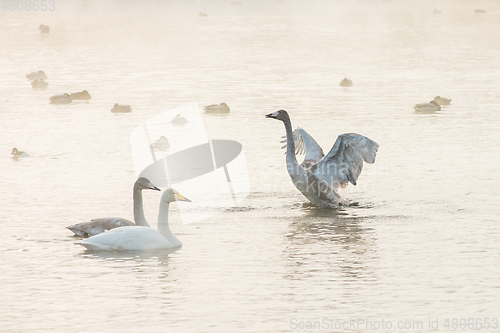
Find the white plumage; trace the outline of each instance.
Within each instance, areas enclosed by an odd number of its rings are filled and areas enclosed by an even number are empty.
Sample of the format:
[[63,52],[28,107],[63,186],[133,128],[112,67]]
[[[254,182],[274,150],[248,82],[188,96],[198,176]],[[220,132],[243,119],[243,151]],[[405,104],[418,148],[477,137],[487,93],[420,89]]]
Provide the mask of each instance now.
[[105,250],[138,251],[139,250],[154,250],[180,247],[182,244],[172,233],[169,227],[168,222],[169,204],[173,201],[191,201],[172,189],[167,189],[163,194],[161,198],[158,220],[158,232],[150,227],[136,226],[128,226],[116,228],[80,241],[74,242],[90,250],[98,251]]

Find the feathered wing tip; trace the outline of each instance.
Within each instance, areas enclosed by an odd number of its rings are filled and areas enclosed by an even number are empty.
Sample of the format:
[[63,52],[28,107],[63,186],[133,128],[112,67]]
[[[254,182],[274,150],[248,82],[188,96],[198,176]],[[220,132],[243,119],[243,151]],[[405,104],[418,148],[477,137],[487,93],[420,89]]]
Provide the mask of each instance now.
[[357,148],[361,154],[363,159],[366,163],[373,164],[375,161],[376,155],[378,151],[379,145],[374,141],[364,136]]

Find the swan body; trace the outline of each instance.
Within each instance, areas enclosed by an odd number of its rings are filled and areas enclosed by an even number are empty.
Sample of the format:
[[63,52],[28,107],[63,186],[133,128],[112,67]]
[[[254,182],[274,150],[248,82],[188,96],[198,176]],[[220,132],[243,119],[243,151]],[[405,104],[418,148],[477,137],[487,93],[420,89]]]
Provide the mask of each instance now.
[[91,96],[87,90],[83,90],[82,92],[78,92],[70,94],[70,96],[72,99],[73,100],[87,100],[91,99]]
[[226,103],[222,103],[219,105],[215,104],[207,106],[204,107],[205,112],[208,113],[220,114],[225,113],[229,113],[230,111],[230,109]]
[[12,150],[11,155],[14,157],[27,157],[29,156],[26,152],[22,151],[20,151],[16,148],[14,147]]
[[133,192],[134,212],[134,217],[135,223],[127,219],[119,217],[111,217],[92,219],[91,221],[75,224],[67,227],[67,229],[71,230],[75,235],[87,237],[96,235],[115,228],[127,226],[141,226],[150,227],[144,215],[142,190],[149,189],[160,191],[160,189],[155,186],[145,177],[140,177],[134,184]]
[[33,81],[36,80],[46,80],[47,78],[46,74],[42,71],[37,71],[39,72],[33,72],[29,74],[26,75],[27,78]]
[[177,114],[172,121],[172,124],[177,125],[182,125],[188,122],[188,120],[186,118],[179,114]]
[[436,111],[440,111],[441,109],[440,105],[435,101],[433,100],[428,103],[421,103],[417,104],[413,107],[415,111],[415,112],[422,113],[432,113]]
[[43,89],[47,88],[49,84],[45,81],[42,79],[38,79],[40,80],[35,80],[31,82],[32,87],[36,89]]
[[152,144],[151,143],[151,147],[155,150],[162,151],[166,150],[170,148],[170,145],[168,139],[164,136],[162,136]]
[[168,223],[169,204],[173,201],[191,201],[172,189],[167,189],[163,194],[161,199],[158,220],[158,231],[149,227],[137,226],[128,226],[116,228],[80,241],[74,243],[83,246],[89,250],[118,250],[122,251],[153,250],[175,248],[182,246],[182,244],[171,232]]
[[[379,144],[366,137],[355,133],[348,133],[339,135],[330,151],[325,155],[317,142],[303,129],[299,128],[293,132],[289,115],[284,109],[267,115],[266,117],[283,121],[286,131],[286,157],[287,169],[293,183],[300,192],[316,206],[330,208],[338,208],[344,204],[344,200],[338,193],[338,189],[346,187],[349,183],[356,185],[363,166],[363,161],[370,164],[374,163]],[[296,153],[305,153],[304,160],[300,165],[296,158]]]
[[51,104],[68,104],[72,102],[72,100],[69,94],[65,93],[61,95],[55,95],[49,98]]
[[116,113],[127,113],[131,112],[131,106],[129,105],[120,105],[117,103],[115,103],[113,109],[112,107],[111,112]]
[[41,33],[49,33],[50,31],[50,30],[49,26],[41,24],[38,29],[39,29]]
[[343,87],[351,87],[353,84],[354,83],[350,80],[346,78],[345,78],[340,82],[340,86]]
[[446,98],[444,97],[436,96],[433,100],[441,106],[445,105],[449,105],[451,103],[451,99]]

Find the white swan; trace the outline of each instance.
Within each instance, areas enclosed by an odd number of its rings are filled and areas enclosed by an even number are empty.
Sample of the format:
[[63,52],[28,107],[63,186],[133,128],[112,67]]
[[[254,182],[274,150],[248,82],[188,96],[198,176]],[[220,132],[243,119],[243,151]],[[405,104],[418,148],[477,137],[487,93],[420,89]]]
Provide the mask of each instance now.
[[66,227],[70,230],[75,233],[75,235],[88,237],[93,236],[118,227],[127,226],[141,226],[150,227],[144,215],[142,190],[145,189],[150,189],[160,191],[160,189],[155,186],[145,177],[141,177],[134,183],[133,192],[133,203],[134,219],[135,223],[126,219],[118,217],[112,217],[92,219],[91,221],[76,224]]
[[11,155],[14,157],[27,157],[29,156],[26,152],[22,151],[20,151],[16,148],[14,147],[12,150]]
[[[350,181],[355,186],[363,166],[363,161],[370,164],[374,163],[379,144],[366,137],[355,133],[348,133],[339,135],[332,148],[325,156],[320,146],[306,131],[300,128],[293,132],[289,115],[284,109],[265,116],[268,118],[273,118],[283,121],[286,131],[287,144],[286,157],[287,169],[293,183],[300,192],[315,205],[319,207],[336,208],[345,203],[338,193],[338,189],[346,187]],[[303,163],[299,165],[296,156],[297,152],[305,152],[305,158]]]
[[72,100],[69,94],[65,93],[61,95],[55,95],[49,98],[51,104],[68,104],[72,102]]
[[449,105],[451,103],[451,99],[446,98],[444,97],[436,96],[434,99],[434,101],[438,103],[441,106],[445,105]]
[[128,226],[113,229],[100,234],[74,243],[84,246],[89,250],[152,250],[174,248],[182,246],[182,244],[171,232],[168,223],[169,204],[173,201],[191,201],[176,191],[170,188],[165,191],[161,198],[158,219],[158,232],[150,227],[134,226]]
[[441,109],[440,105],[434,100],[433,100],[428,103],[421,103],[417,104],[413,107],[416,113],[433,113],[436,111],[440,111]]
[[74,100],[87,100],[91,99],[91,96],[87,90],[83,90],[82,92],[78,92],[70,94],[71,99]]
[[113,109],[112,107],[111,112],[116,113],[127,113],[131,112],[131,106],[129,105],[120,105],[117,103],[115,103]]
[[47,78],[46,74],[42,71],[41,70],[37,72],[33,72],[31,73],[26,75],[27,78],[33,81],[34,80],[46,80]]

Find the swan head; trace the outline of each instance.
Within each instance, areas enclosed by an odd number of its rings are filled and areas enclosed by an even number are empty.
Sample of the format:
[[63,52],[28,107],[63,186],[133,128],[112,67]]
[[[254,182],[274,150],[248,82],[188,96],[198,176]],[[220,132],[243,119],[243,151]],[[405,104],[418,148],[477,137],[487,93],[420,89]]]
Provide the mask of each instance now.
[[148,179],[144,177],[140,177],[136,182],[136,186],[141,190],[146,189],[150,189],[154,190],[161,191],[161,190],[152,184]]
[[191,201],[175,190],[171,188],[168,188],[163,194],[161,200],[166,202],[169,203],[175,201],[182,201],[191,202]]
[[440,106],[439,105],[435,100],[431,100],[433,101],[430,101],[430,103],[436,106]]
[[265,115],[266,118],[270,118],[277,119],[283,121],[284,121],[287,119],[289,119],[289,117],[288,113],[284,110],[279,110],[279,111]]

